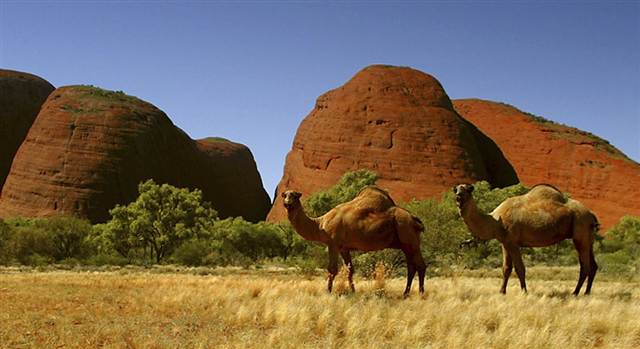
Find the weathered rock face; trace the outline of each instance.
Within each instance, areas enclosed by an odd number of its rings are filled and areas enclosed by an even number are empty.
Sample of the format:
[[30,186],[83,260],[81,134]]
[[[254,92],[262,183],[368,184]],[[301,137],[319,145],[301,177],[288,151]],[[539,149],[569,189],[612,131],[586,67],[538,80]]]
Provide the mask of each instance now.
[[201,170],[205,177],[200,180],[202,188],[206,188],[206,195],[218,210],[221,216],[242,216],[247,220],[255,222],[265,219],[271,205],[270,199],[263,187],[262,181],[252,154],[248,147],[220,138],[208,138],[197,141],[198,149],[208,158],[201,163],[205,166]]
[[118,204],[128,203],[137,197],[137,184],[152,177],[158,183],[169,183],[178,187],[199,188],[221,216],[241,216],[253,221],[263,219],[268,211],[269,199],[264,190],[251,154],[245,146],[229,142],[194,141],[172,123],[163,112],[150,104],[119,92],[112,92],[88,86],[72,86],[56,89],[47,99],[16,156],[0,197],[0,216],[44,216],[58,214],[73,214],[89,218],[93,223],[109,219],[108,210]]
[[42,105],[48,96],[54,89],[52,85],[43,79],[27,73],[0,69],[0,191],[1,191],[13,159],[20,145],[26,136]]
[[573,198],[582,202],[596,213],[604,229],[613,225],[625,214],[640,215],[640,165],[627,157],[607,142],[589,133],[571,127],[563,126],[521,111],[506,104],[474,99],[454,100],[455,109],[463,116],[496,142],[515,169],[521,181],[528,186],[540,183],[549,183],[570,194]]
[[375,171],[380,178],[377,184],[387,189],[397,202],[438,196],[458,183],[486,180],[498,187],[517,183],[515,172],[494,143],[456,113],[446,93],[438,81],[430,75],[409,68],[374,65],[362,70],[343,86],[328,92],[318,98],[314,109],[302,122],[295,137],[292,150],[287,155],[283,178],[279,184],[274,204],[267,219],[274,221],[287,219],[278,194],[289,188],[307,195],[331,186],[347,171],[364,168]]

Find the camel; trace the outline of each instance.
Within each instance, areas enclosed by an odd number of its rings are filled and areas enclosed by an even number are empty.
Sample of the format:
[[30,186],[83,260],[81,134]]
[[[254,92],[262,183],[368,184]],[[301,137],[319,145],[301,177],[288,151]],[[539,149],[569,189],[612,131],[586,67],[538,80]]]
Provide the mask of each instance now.
[[533,187],[527,194],[508,198],[489,214],[485,214],[479,211],[472,195],[474,187],[468,184],[460,184],[453,188],[457,205],[461,216],[475,238],[482,240],[496,239],[502,244],[503,260],[503,281],[500,292],[504,294],[514,265],[523,292],[526,292],[525,269],[520,251],[520,247],[543,247],[552,245],[566,239],[572,239],[579,257],[580,267],[578,282],[573,294],[578,295],[585,280],[588,276],[587,286],[585,294],[589,294],[598,268],[593,252],[594,235],[598,228],[599,224],[595,215],[578,201],[566,198],[557,188],[547,184],[540,184]]
[[290,190],[284,191],[282,195],[289,220],[296,231],[306,240],[319,242],[328,246],[329,261],[328,268],[329,275],[327,289],[331,293],[334,279],[338,271],[339,254],[348,268],[348,280],[351,291],[355,292],[353,281],[354,268],[352,263],[350,251],[374,251],[389,248],[402,250],[405,255],[408,269],[407,280],[404,296],[407,297],[410,293],[412,281],[417,270],[419,277],[419,293],[424,294],[424,279],[426,266],[421,254],[420,245],[420,233],[425,229],[421,221],[406,210],[396,206],[394,202],[386,191],[374,186],[368,186],[361,190],[353,200],[339,205],[332,209],[323,216],[316,218],[311,218],[306,215],[300,201],[301,193]]

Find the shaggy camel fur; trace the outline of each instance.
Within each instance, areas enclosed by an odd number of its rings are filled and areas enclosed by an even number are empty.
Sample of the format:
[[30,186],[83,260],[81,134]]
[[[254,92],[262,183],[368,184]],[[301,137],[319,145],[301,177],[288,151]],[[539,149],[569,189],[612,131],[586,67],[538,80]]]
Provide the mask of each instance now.
[[526,293],[525,269],[519,247],[543,247],[552,245],[566,239],[572,239],[579,256],[580,270],[578,282],[573,294],[578,295],[585,279],[589,277],[585,294],[589,294],[598,267],[595,261],[592,247],[595,233],[599,226],[596,216],[578,201],[565,198],[563,194],[553,186],[542,184],[534,186],[527,194],[507,199],[488,215],[479,211],[472,195],[474,186],[461,183],[453,188],[461,217],[475,237],[481,240],[497,239],[502,245],[503,257],[503,283],[500,290],[504,295],[513,266],[515,266],[522,290]]
[[341,255],[348,269],[348,279],[351,290],[355,291],[353,280],[353,274],[354,270],[351,258],[350,251],[374,251],[388,248],[399,249],[405,253],[408,271],[407,285],[404,292],[405,298],[409,294],[414,276],[417,270],[419,277],[419,290],[422,295],[424,291],[424,279],[426,267],[420,251],[420,234],[424,228],[420,220],[404,209],[397,207],[387,192],[374,186],[365,187],[352,201],[338,205],[321,217],[311,218],[306,215],[300,201],[301,193],[289,190],[285,191],[282,195],[289,220],[297,232],[306,240],[321,242],[328,246],[329,258],[329,266],[328,291],[331,292],[334,279],[338,271],[338,256]]

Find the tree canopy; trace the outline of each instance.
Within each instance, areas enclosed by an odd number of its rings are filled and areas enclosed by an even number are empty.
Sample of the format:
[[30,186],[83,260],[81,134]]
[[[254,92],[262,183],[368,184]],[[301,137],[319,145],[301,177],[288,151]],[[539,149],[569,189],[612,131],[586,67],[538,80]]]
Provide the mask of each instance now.
[[107,224],[106,229],[114,248],[122,254],[128,253],[131,248],[139,245],[149,249],[152,255],[158,263],[171,253],[184,241],[204,233],[207,226],[217,218],[217,213],[208,202],[203,201],[202,193],[199,189],[192,190],[176,187],[166,184],[158,185],[151,179],[139,185],[139,196],[135,201],[125,206],[118,205],[110,211],[112,218]]

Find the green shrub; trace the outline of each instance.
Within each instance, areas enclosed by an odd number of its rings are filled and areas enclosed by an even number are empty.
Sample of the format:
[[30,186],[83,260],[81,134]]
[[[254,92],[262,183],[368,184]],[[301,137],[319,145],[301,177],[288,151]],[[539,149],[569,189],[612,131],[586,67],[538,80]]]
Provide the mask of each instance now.
[[48,218],[34,219],[14,218],[6,221],[6,225],[10,227],[11,232],[10,236],[4,243],[4,247],[0,246],[0,260],[6,261],[15,260],[22,264],[35,265],[40,265],[46,261],[57,262],[72,258],[78,260],[85,258],[92,253],[85,240],[92,228],[89,222],[78,218],[60,216]]
[[375,184],[378,177],[374,172],[367,170],[359,170],[344,173],[336,185],[330,188],[316,192],[303,201],[305,212],[311,217],[318,217],[324,214],[339,204],[350,201],[366,186]]
[[29,265],[39,265],[46,260],[54,261],[55,248],[46,231],[32,223],[31,225],[19,225],[13,227],[14,231],[13,237],[9,242],[9,250],[12,251],[13,258],[22,264]]
[[629,272],[634,271],[636,265],[634,265],[632,258],[628,254],[621,250],[612,253],[608,253],[597,255],[597,260],[601,271],[604,272],[619,274],[617,273],[625,273]]
[[13,238],[13,231],[10,225],[6,223],[0,218],[0,264],[8,264],[11,262],[13,255],[12,257],[10,246],[10,242]]
[[21,256],[20,260],[22,264],[37,267],[45,266],[53,263],[54,259],[49,256],[43,256],[37,253],[33,253],[25,256]]
[[317,261],[309,258],[294,258],[291,262],[293,266],[294,266],[298,269],[300,273],[309,276],[318,275],[318,269],[322,267],[318,265]]
[[107,254],[99,253],[92,256],[85,260],[85,263],[89,265],[100,266],[110,265],[119,266],[124,266],[130,263],[130,260],[120,255],[114,254]]
[[617,273],[637,273],[640,269],[640,217],[634,216],[625,216],[605,234],[605,239],[599,242],[599,247],[596,255],[596,259],[604,272]]
[[398,276],[406,272],[406,262],[404,254],[399,250],[385,249],[387,250],[356,254],[353,258],[354,270],[364,277],[372,278],[379,262],[383,262],[389,275]]
[[[310,243],[301,237],[294,229],[289,222],[281,223],[271,225],[272,229],[271,230],[276,236],[279,242],[276,255],[282,258],[285,262],[292,257],[307,255],[309,250],[313,248],[314,244]],[[259,223],[262,224],[269,225],[269,223]]]
[[88,247],[85,241],[86,237],[90,234],[92,227],[89,221],[73,217],[61,216],[57,216],[46,219],[41,219],[35,220],[35,225],[44,231],[52,247],[53,247],[51,256],[54,260],[59,261],[73,258],[78,259],[85,258],[89,253]]
[[139,196],[135,201],[126,206],[118,205],[110,211],[112,219],[95,234],[94,240],[112,248],[125,257],[131,259],[133,255],[140,255],[138,250],[142,249],[142,256],[152,258],[155,263],[161,263],[166,256],[171,255],[183,242],[206,233],[206,229],[217,217],[217,212],[211,208],[210,203],[202,201],[202,191],[177,188],[168,184],[157,185],[152,179],[139,184]]
[[207,257],[211,252],[211,244],[205,241],[193,239],[195,240],[190,240],[183,243],[176,249],[171,258],[172,262],[183,265],[192,266],[201,266],[206,264],[205,262]]

